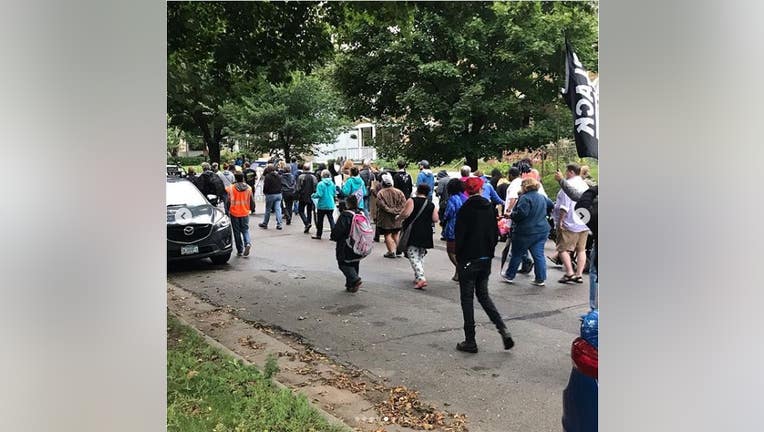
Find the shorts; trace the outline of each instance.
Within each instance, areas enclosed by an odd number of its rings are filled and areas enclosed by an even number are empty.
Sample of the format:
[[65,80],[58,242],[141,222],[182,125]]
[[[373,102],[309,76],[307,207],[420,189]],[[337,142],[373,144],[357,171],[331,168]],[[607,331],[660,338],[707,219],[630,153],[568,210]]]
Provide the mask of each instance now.
[[573,232],[563,229],[559,229],[557,232],[557,241],[556,250],[559,252],[566,251],[571,252],[577,250],[585,250],[588,236],[588,231],[578,232]]
[[399,228],[377,228],[378,233],[382,235],[391,234],[395,234],[401,231],[401,229]]
[[456,249],[455,240],[451,241],[447,241],[446,243],[446,247],[447,253],[451,254],[455,254],[456,253]]

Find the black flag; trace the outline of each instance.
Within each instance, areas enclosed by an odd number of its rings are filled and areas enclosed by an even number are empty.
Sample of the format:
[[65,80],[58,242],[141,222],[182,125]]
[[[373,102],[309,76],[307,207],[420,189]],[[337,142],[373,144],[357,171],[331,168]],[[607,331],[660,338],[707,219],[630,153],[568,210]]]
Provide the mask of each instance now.
[[587,72],[584,68],[567,40],[566,41],[566,86],[562,91],[563,96],[573,113],[575,141],[579,157],[587,157],[598,158],[599,116],[598,86],[592,83]]

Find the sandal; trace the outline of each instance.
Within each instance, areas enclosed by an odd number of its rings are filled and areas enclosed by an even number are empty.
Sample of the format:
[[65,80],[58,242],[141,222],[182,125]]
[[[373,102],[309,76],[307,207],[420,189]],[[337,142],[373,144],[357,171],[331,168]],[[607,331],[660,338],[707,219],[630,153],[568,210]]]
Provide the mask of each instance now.
[[582,284],[583,282],[583,277],[581,276],[576,276],[572,279],[577,283]]
[[383,255],[383,257],[388,258],[396,258],[396,254],[394,253],[388,252]]
[[415,289],[422,290],[428,285],[426,280],[425,279],[422,279],[415,285]]
[[575,280],[575,276],[573,275],[569,275],[566,274],[557,282],[565,284],[567,283],[576,281]]

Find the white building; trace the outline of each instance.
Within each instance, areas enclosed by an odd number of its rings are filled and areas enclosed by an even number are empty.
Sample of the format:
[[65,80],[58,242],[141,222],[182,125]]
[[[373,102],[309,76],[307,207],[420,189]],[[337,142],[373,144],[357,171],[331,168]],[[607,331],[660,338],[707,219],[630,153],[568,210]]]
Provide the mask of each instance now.
[[359,122],[352,126],[347,130],[339,135],[333,144],[323,145],[316,146],[316,150],[314,162],[325,162],[330,159],[335,159],[338,157],[342,157],[360,162],[364,159],[377,159],[376,149],[371,146],[373,140],[376,136],[376,128],[374,124],[366,122]]

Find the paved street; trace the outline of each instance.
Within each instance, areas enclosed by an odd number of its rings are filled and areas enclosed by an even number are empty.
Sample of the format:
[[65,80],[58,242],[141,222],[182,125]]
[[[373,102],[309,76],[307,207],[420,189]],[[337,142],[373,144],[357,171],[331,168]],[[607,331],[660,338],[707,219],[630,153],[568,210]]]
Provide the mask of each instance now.
[[[463,337],[458,284],[450,280],[453,270],[445,252],[445,244],[435,237],[436,247],[426,257],[425,268],[429,285],[425,292],[412,289],[413,272],[407,259],[383,259],[383,243],[375,244],[374,254],[361,262],[362,289],[356,294],[346,293],[334,256],[334,246],[325,231],[323,240],[312,240],[298,221],[281,231],[258,228],[262,215],[250,217],[253,248],[249,258],[233,256],[227,266],[216,267],[206,261],[192,265],[173,265],[168,267],[168,278],[174,283],[216,305],[243,308],[239,313],[242,318],[267,323],[301,335],[318,350],[336,359],[420,391],[422,398],[452,412],[467,413],[471,431],[560,431],[561,395],[570,371],[569,345],[578,333],[578,316],[587,311],[588,283],[565,285],[556,283],[562,272],[550,266],[547,286],[542,288],[532,286],[528,275],[519,275],[514,286],[501,282],[498,274],[499,258],[495,259],[490,291],[494,301],[507,322],[517,345],[510,351],[503,351],[498,334],[476,302],[477,336],[480,352],[474,355],[457,352],[454,347]],[[504,244],[499,243],[497,255]]]

